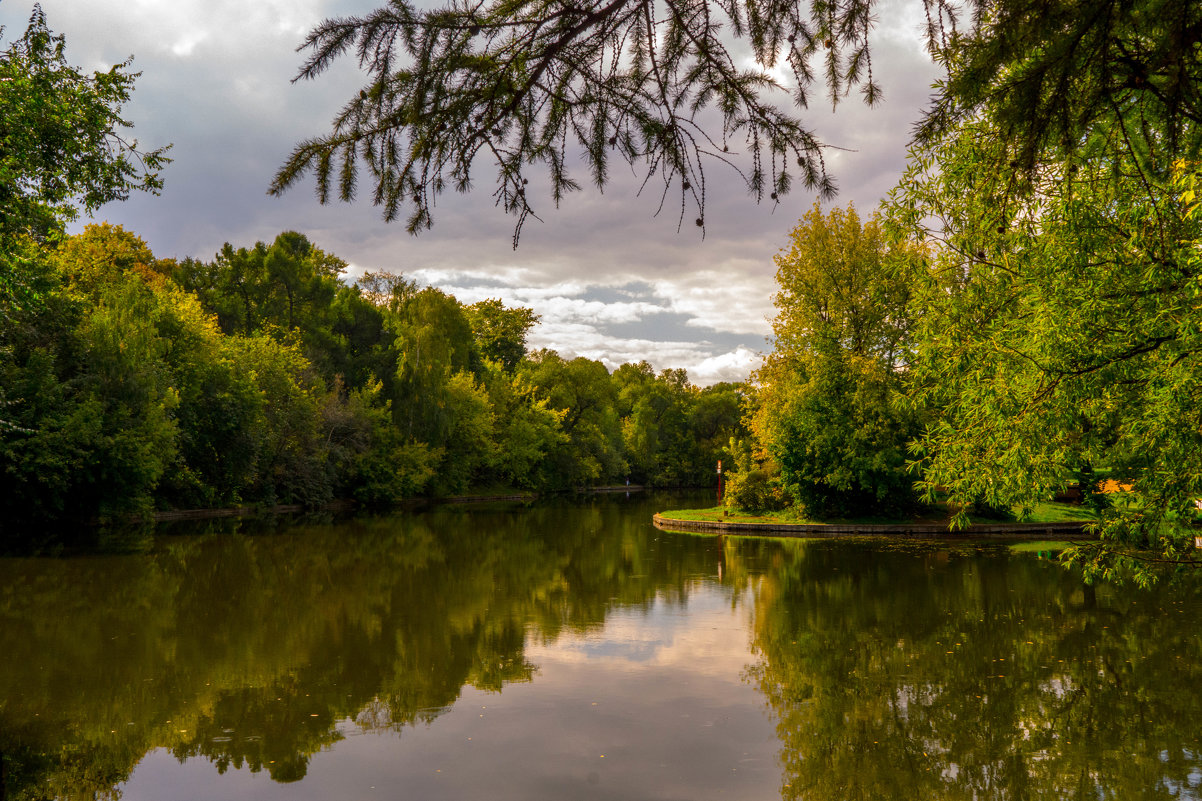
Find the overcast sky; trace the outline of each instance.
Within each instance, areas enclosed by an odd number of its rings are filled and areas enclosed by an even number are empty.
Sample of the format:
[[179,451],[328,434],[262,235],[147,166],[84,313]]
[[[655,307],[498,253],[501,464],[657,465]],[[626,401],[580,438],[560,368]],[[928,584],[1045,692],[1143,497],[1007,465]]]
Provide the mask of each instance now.
[[[601,360],[610,368],[645,358],[657,369],[684,367],[695,384],[744,379],[767,349],[775,269],[771,258],[784,246],[788,232],[815,201],[814,195],[798,188],[777,204],[754,204],[736,173],[709,165],[705,239],[689,218],[678,233],[676,213],[654,217],[659,192],[637,196],[638,180],[620,173],[603,195],[587,183],[556,210],[548,199],[534,198],[545,223],[528,222],[517,252],[511,246],[513,219],[493,207],[491,170],[481,169],[474,194],[440,196],[432,229],[414,238],[399,223],[385,224],[370,202],[319,206],[310,180],[277,199],[265,195],[270,181],[299,139],[327,132],[332,115],[364,81],[350,59],[314,82],[290,83],[303,57],[294,50],[311,28],[324,17],[366,13],[377,4],[368,0],[42,0],[49,27],[66,36],[68,62],[86,69],[106,69],[132,55],[141,77],[124,113],[143,147],[174,143],[161,197],[139,196],[101,208],[94,219],[120,224],[144,238],[158,257],[210,259],[225,241],[241,248],[294,229],[351,264],[348,281],[366,270],[389,270],[444,289],[466,304],[490,297],[533,308],[543,320],[531,333],[530,345]],[[938,74],[920,44],[921,6],[908,0],[888,0],[878,10],[873,59],[885,102],[870,110],[853,97],[831,112],[828,104],[814,103],[804,117],[822,140],[845,150],[830,151],[825,158],[841,189],[833,204],[853,203],[865,215],[875,208],[900,176],[912,124],[919,116]],[[23,32],[33,5],[29,0],[0,0],[3,47]]]

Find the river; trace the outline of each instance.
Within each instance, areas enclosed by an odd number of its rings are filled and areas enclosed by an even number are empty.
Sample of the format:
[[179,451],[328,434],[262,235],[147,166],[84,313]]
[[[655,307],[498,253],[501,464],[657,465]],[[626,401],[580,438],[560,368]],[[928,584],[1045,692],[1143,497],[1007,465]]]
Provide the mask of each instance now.
[[665,533],[649,524],[655,510],[709,503],[709,495],[632,494],[539,502],[446,506],[392,515],[269,527],[228,521],[164,529],[122,551],[0,560],[0,749],[4,798],[241,799],[664,799],[1202,799],[1202,591],[1195,580],[1164,581],[1152,590],[1086,584],[1043,554],[997,545],[741,539]]

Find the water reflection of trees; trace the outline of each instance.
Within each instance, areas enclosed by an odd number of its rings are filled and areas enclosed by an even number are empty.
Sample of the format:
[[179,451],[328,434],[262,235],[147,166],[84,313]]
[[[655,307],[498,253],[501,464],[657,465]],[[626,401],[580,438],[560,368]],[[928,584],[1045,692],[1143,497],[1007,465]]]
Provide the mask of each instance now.
[[779,722],[784,799],[978,798],[987,799],[1066,798],[1202,798],[1202,698],[1198,693],[1202,640],[1196,636],[1199,594],[1181,587],[1150,593],[1083,586],[1062,568],[1001,550],[914,549],[902,558],[882,558],[880,546],[745,544],[727,549],[728,566],[754,553],[776,562],[757,589],[755,645],[759,659],[749,676],[765,695]]
[[282,535],[248,536],[235,532],[164,538],[149,554],[60,560],[5,560],[0,569],[0,741],[7,798],[89,797],[110,793],[151,748],[166,747],[179,758],[203,756],[218,766],[266,770],[278,782],[304,778],[310,756],[356,728],[400,727],[432,720],[455,702],[465,685],[488,691],[531,678],[536,669],[523,654],[528,634],[544,639],[599,626],[612,607],[684,600],[693,579],[717,562],[717,544],[693,537],[658,541],[647,533],[651,511],[636,504],[603,503],[522,508],[445,509],[429,514],[311,526]]
[[1181,587],[1149,593],[1086,588],[1057,566],[1002,551],[914,548],[891,554],[879,544],[790,543],[661,536],[649,529],[650,506],[606,501],[588,505],[445,509],[424,515],[310,526],[281,535],[248,536],[237,531],[161,538],[147,555],[0,561],[0,739],[7,799],[94,797],[111,792],[151,748],[212,761],[219,769],[263,770],[280,782],[304,778],[312,755],[356,730],[404,727],[431,721],[456,702],[465,686],[491,691],[530,679],[537,669],[526,656],[526,643],[599,627],[614,608],[686,601],[698,578],[721,572],[732,597],[749,585],[756,603],[752,679],[778,718],[784,799],[871,798],[1199,798],[1202,776],[1197,595]]

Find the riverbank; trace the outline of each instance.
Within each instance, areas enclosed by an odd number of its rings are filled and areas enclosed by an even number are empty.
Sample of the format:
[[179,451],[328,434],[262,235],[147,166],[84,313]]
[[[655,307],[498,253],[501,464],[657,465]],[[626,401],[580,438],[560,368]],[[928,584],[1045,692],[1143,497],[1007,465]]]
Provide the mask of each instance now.
[[[363,508],[353,500],[338,500],[316,507],[308,507],[297,504],[266,506],[247,506],[157,511],[148,516],[153,522],[166,522],[244,517],[254,517],[262,515],[281,515],[320,511],[341,513]],[[624,492],[641,492],[647,488],[642,485],[607,485],[545,493],[529,492],[514,493],[508,492],[410,499],[398,504],[398,508],[440,503],[459,504],[508,501],[519,501],[528,502],[552,495],[573,494],[604,494]]]
[[668,517],[664,515],[687,515],[687,511],[654,514],[652,521],[656,528],[669,531],[723,535],[810,538],[874,537],[925,539],[972,539],[977,538],[1031,540],[1090,540],[1095,536],[1089,529],[1093,521],[1080,520],[1072,521],[975,523],[960,529],[951,529],[947,522],[889,523],[878,524],[849,522],[829,523],[806,523],[760,522],[692,519],[685,517]]

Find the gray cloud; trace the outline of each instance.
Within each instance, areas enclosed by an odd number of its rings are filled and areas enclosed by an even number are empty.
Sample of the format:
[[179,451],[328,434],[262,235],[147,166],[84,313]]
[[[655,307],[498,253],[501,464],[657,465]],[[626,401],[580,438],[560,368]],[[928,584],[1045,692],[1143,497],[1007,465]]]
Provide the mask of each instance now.
[[[330,118],[361,81],[350,58],[314,82],[289,83],[304,56],[294,51],[309,29],[324,17],[370,10],[373,0],[263,0],[250,4],[225,0],[42,0],[51,29],[66,35],[68,59],[79,66],[98,70],[135,55],[133,68],[143,73],[125,114],[144,146],[175,143],[162,197],[138,197],[102,208],[96,217],[124,225],[146,239],[158,256],[209,258],[226,241],[245,246],[293,228],[352,263],[352,277],[367,269],[398,271],[448,290],[467,303],[489,296],[532,307],[544,317],[531,343],[616,364],[645,358],[657,368],[686,367],[695,383],[744,378],[766,346],[775,268],[771,260],[815,197],[799,188],[779,203],[752,203],[738,174],[716,163],[708,167],[705,238],[687,208],[679,233],[680,197],[671,194],[658,218],[659,184],[637,193],[641,178],[620,167],[603,194],[587,183],[556,209],[545,199],[538,209],[546,223],[529,222],[517,253],[511,249],[512,219],[493,207],[490,168],[480,164],[474,193],[439,198],[434,228],[414,239],[400,225],[383,223],[369,202],[319,206],[308,182],[278,199],[265,195],[272,176],[298,140],[327,130]],[[854,202],[865,214],[889,191],[903,168],[907,139],[938,73],[919,43],[920,5],[901,0],[879,6],[873,70],[885,89],[885,101],[872,110],[850,97],[834,113],[816,96],[805,117],[823,140],[844,150],[829,151],[826,162],[841,186],[836,203]],[[22,33],[32,5],[28,0],[0,0],[6,42]],[[531,175],[532,198],[544,184],[541,175]]]

